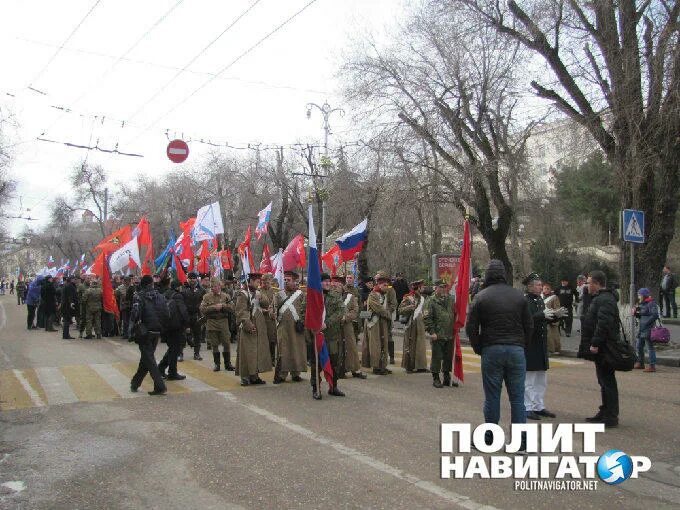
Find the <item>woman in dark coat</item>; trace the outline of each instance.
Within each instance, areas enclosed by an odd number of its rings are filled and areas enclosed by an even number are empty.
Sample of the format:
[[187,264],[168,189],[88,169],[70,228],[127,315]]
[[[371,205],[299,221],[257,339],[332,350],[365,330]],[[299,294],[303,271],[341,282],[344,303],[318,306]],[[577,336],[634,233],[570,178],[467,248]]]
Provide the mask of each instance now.
[[533,322],[533,329],[531,341],[525,348],[526,363],[525,394],[525,406],[528,419],[539,420],[543,417],[555,418],[555,415],[546,409],[544,403],[544,397],[547,386],[547,371],[549,367],[547,344],[547,323],[557,321],[555,310],[547,309],[541,296],[542,282],[539,275],[532,272],[523,282],[526,287],[526,296]]
[[56,311],[56,290],[51,276],[47,276],[43,283],[41,294],[41,304],[43,307],[43,311],[45,323],[45,331],[58,331],[52,327],[54,318]]

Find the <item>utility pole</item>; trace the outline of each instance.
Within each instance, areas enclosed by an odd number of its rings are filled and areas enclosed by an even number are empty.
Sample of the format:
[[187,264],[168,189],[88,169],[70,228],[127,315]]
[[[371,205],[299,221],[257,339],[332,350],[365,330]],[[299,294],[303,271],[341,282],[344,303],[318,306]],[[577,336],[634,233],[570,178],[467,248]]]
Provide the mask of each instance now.
[[[331,132],[330,128],[329,119],[332,113],[337,112],[342,116],[344,116],[344,110],[340,108],[332,108],[327,101],[321,106],[315,103],[307,103],[307,118],[310,119],[312,112],[312,108],[318,109],[321,113],[323,118],[324,140],[324,165],[329,161],[328,154],[328,139]],[[325,196],[322,195],[321,226],[321,253],[325,253],[326,227],[326,203]]]

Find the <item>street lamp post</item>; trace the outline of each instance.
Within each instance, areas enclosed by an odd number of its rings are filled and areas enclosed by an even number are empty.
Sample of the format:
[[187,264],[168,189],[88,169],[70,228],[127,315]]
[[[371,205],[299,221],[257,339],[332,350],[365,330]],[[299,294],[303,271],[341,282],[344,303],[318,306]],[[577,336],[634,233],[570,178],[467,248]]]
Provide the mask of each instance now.
[[[307,109],[306,115],[309,120],[311,117],[313,107],[317,109],[321,112],[323,118],[324,140],[324,163],[328,163],[328,138],[331,133],[329,121],[330,115],[337,111],[342,116],[344,116],[344,110],[340,108],[332,108],[326,100],[323,105],[319,106],[318,104],[311,102],[306,105]],[[326,206],[326,201],[325,196],[322,196],[321,225],[321,252],[325,252],[326,226],[326,216],[325,212]]]

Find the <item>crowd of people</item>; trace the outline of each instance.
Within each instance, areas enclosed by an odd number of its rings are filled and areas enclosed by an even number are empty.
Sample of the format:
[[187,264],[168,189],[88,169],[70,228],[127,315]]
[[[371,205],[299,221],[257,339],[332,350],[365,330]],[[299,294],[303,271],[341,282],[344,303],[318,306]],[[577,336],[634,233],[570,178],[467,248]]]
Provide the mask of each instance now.
[[[312,397],[320,400],[321,371],[312,333],[305,326],[306,294],[297,271],[286,271],[281,290],[272,275],[251,272],[242,283],[231,276],[216,278],[189,272],[185,283],[159,276],[114,276],[112,282],[120,315],[117,319],[103,308],[102,286],[97,275],[66,276],[58,285],[50,275],[16,283],[18,304],[27,304],[27,327],[58,331],[52,326],[62,322],[62,339],[71,340],[70,327],[76,325],[80,338],[91,339],[119,335],[137,343],[140,351],[139,367],[131,382],[130,391],[137,391],[147,373],[154,381],[153,395],[166,393],[165,380],[180,380],[186,378],[177,370],[188,345],[195,360],[202,360],[201,344],[211,352],[215,371],[234,371],[243,386],[266,384],[259,375],[274,370],[273,384],[302,381],[301,373],[311,370]],[[533,272],[524,279],[525,292],[514,289],[506,279],[503,263],[492,259],[483,277],[472,278],[466,332],[474,351],[480,355],[485,396],[484,413],[487,421],[497,423],[500,412],[500,390],[504,380],[509,390],[513,423],[556,417],[545,405],[549,356],[561,353],[561,332],[571,337],[574,314],[579,316],[581,340],[579,356],[594,361],[602,400],[598,413],[587,421],[601,422],[610,428],[618,425],[618,393],[614,371],[599,355],[609,342],[619,342],[621,333],[617,292],[607,287],[606,275],[599,270],[577,277],[575,289],[565,277],[556,288]],[[458,381],[451,377],[453,354],[454,298],[448,283],[440,280],[427,287],[421,279],[408,283],[399,273],[394,279],[381,270],[371,279],[355,286],[354,277],[322,274],[325,312],[324,334],[333,373],[329,395],[344,396],[337,382],[347,376],[365,380],[364,368],[377,375],[389,375],[395,362],[393,328],[396,321],[404,328],[401,367],[408,373],[431,372],[433,387],[458,386]],[[663,313],[646,288],[641,288],[633,312],[639,321],[635,368],[654,373],[657,358],[649,332]],[[675,277],[666,266],[660,291],[667,294],[677,286]],[[168,347],[158,364],[154,353],[160,340]],[[674,299],[668,298],[667,313],[676,312]],[[233,359],[231,343],[236,343],[236,355]],[[427,361],[427,347],[431,347],[431,361]],[[645,367],[645,347],[650,363]]]

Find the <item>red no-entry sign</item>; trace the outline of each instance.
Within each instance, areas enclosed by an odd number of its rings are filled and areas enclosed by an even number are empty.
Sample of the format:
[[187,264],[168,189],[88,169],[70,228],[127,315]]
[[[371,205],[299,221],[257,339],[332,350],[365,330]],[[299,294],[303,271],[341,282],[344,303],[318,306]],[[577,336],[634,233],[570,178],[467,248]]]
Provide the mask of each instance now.
[[188,157],[189,153],[189,149],[187,144],[184,140],[176,139],[170,142],[167,147],[167,155],[170,160],[175,163],[181,163],[185,161]]

